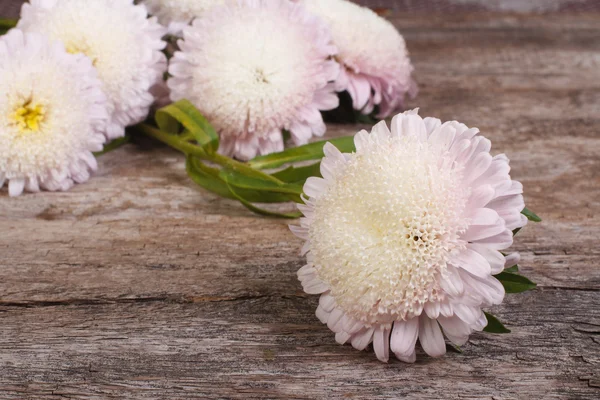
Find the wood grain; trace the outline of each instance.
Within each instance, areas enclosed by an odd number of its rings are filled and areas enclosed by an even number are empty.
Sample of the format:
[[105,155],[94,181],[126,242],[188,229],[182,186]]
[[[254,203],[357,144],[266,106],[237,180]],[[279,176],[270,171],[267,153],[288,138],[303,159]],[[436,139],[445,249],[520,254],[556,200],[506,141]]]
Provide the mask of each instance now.
[[[300,399],[331,398],[378,399],[401,398],[430,399],[600,399],[600,18],[600,14],[561,13],[550,16],[479,12],[389,14],[407,39],[422,92],[409,106],[421,108],[421,114],[456,119],[477,127],[494,142],[494,151],[509,154],[513,177],[525,183],[527,204],[544,218],[543,224],[527,226],[514,245],[523,255],[522,270],[540,285],[534,292],[507,296],[506,303],[494,310],[514,332],[507,335],[476,334],[462,350],[434,360],[421,353],[416,364],[379,363],[372,353],[336,345],[332,334],[313,316],[317,298],[304,295],[294,273],[304,263],[298,252],[301,242],[289,233],[285,221],[254,216],[235,202],[220,199],[195,187],[186,177],[181,155],[145,139],[101,157],[100,170],[91,181],[67,193],[27,195],[13,200],[0,191],[0,399],[248,399],[271,398]],[[359,126],[330,126],[329,136],[355,133]]]

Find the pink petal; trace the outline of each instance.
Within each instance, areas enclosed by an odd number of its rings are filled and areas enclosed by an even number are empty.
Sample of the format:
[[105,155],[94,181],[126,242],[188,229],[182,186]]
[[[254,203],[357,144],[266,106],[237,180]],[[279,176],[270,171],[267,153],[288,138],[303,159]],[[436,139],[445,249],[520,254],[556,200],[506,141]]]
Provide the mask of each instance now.
[[421,316],[419,319],[419,339],[424,351],[432,357],[438,357],[444,355],[446,352],[446,347],[443,335],[437,322],[437,320],[432,320],[425,316]]
[[394,324],[390,340],[391,350],[399,359],[409,357],[414,351],[419,329],[419,317],[415,317],[407,321],[396,321]]
[[388,362],[389,358],[390,336],[390,328],[379,327],[374,333],[373,338],[373,348],[378,359],[383,362]]

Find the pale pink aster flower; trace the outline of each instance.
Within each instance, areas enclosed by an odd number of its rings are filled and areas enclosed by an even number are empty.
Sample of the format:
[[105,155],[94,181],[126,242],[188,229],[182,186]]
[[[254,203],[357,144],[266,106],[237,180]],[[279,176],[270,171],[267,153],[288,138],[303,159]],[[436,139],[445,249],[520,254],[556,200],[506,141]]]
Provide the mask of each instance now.
[[356,153],[343,155],[331,144],[326,145],[321,170],[323,178],[309,178],[303,188],[308,198],[299,208],[304,214],[300,226],[291,226],[292,231],[306,242],[303,248],[308,263],[297,272],[306,293],[322,295],[315,315],[335,333],[338,343],[350,342],[357,350],[363,350],[372,342],[376,356],[382,361],[388,361],[390,349],[401,361],[414,362],[417,338],[426,353],[436,358],[446,353],[444,336],[457,345],[463,345],[473,331],[480,331],[488,324],[482,308],[502,303],[505,292],[502,284],[493,277],[518,258],[512,255],[508,261],[500,251],[510,247],[513,241],[512,230],[525,226],[523,186],[509,176],[509,161],[505,155],[490,156],[491,142],[473,129],[455,121],[443,123],[435,118],[421,118],[415,110],[397,116],[391,121],[391,132],[383,121],[369,133],[362,131],[355,136]]
[[184,40],[179,41],[180,50],[172,58],[169,71],[172,76],[168,81],[172,100],[189,99],[216,128],[221,138],[220,152],[242,159],[249,159],[259,154],[265,154],[282,150],[284,146],[282,131],[287,130],[297,145],[305,144],[313,136],[323,136],[326,128],[319,111],[333,109],[339,105],[332,83],[339,74],[339,65],[330,58],[337,51],[332,45],[328,28],[320,19],[306,12],[302,5],[283,0],[241,0],[213,9],[184,29]]
[[55,191],[69,189],[75,183],[85,182],[97,167],[93,152],[102,150],[105,139],[104,134],[108,120],[107,100],[101,89],[102,85],[90,60],[86,56],[68,54],[60,42],[51,43],[45,36],[33,33],[25,34],[16,28],[0,38],[0,130],[0,188],[8,181],[9,196],[18,196],[24,191],[37,192],[41,189]]
[[347,90],[352,98],[354,108],[365,114],[371,114],[378,105],[378,118],[385,118],[403,108],[405,96],[415,97],[418,88],[411,76],[413,70],[404,39],[392,24],[369,9],[345,0],[300,0],[306,5],[307,9],[327,22],[331,29],[333,40],[339,51],[336,58],[343,68],[336,85],[339,91]]
[[174,35],[180,35],[184,27],[186,26],[194,19],[201,16],[214,6],[222,4],[225,0],[143,0],[142,4],[146,5],[150,13],[158,18],[159,22],[168,28],[169,32]]
[[40,32],[55,40],[62,41],[69,53],[83,53],[91,59],[103,84],[103,90],[109,99],[109,110],[111,117],[106,134],[109,140],[125,135],[125,127],[143,121],[147,116],[155,98],[150,91],[153,86],[162,81],[167,68],[167,60],[162,51],[167,43],[161,39],[167,31],[154,18],[149,18],[145,6],[133,4],[133,0],[31,0],[23,5],[18,27],[26,31]]

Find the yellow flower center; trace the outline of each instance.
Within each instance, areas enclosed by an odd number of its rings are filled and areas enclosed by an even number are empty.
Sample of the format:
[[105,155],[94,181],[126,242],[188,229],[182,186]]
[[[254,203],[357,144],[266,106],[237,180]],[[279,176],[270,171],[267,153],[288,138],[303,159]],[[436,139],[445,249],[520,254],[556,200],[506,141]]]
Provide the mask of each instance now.
[[20,133],[37,132],[40,130],[40,124],[44,121],[46,113],[45,107],[39,104],[34,104],[30,99],[20,107],[17,108],[13,115],[14,121],[20,132]]
[[91,55],[91,51],[90,46],[85,43],[76,43],[73,42],[66,44],[66,51],[71,54],[82,54],[90,58],[94,67],[96,64],[97,58]]

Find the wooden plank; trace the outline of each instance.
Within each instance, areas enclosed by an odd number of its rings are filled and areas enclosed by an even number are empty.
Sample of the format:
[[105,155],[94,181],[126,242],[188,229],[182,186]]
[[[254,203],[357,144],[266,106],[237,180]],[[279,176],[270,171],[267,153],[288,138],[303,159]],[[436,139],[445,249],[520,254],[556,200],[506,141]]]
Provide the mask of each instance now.
[[[477,334],[461,353],[452,353],[437,361],[421,355],[414,367],[400,363],[380,364],[372,354],[336,345],[332,334],[313,316],[317,298],[303,294],[294,273],[304,263],[298,252],[301,243],[288,232],[287,221],[256,217],[234,201],[224,200],[200,190],[186,178],[181,155],[145,140],[100,157],[100,170],[91,181],[67,193],[44,193],[11,199],[0,191],[0,399],[100,399],[113,398],[166,399],[209,398],[433,398],[510,399],[514,398],[587,399],[600,397],[600,118],[600,14],[555,14],[551,17],[485,13],[479,9],[475,12],[394,14],[390,16],[406,37],[422,92],[408,105],[421,107],[421,114],[455,119],[480,128],[493,142],[495,151],[509,154],[513,177],[525,183],[527,204],[544,218],[544,223],[526,227],[513,247],[523,254],[522,270],[540,285],[535,292],[508,296],[505,304],[495,310],[514,332],[505,336]],[[353,134],[360,126],[330,126],[329,136]]]
[[2,399],[19,399],[34,392],[39,400],[59,397],[95,399],[113,398],[171,399],[206,398],[248,399],[269,398],[304,399],[329,398],[402,398],[429,399],[442,397],[448,399],[514,399],[537,393],[543,399],[591,399],[598,395],[600,380],[600,348],[598,341],[600,330],[600,297],[593,291],[542,290],[519,296],[513,296],[498,310],[514,331],[509,335],[474,335],[461,354],[451,352],[442,360],[429,359],[421,353],[415,366],[393,360],[388,364],[379,363],[371,352],[357,352],[349,346],[338,346],[327,328],[316,321],[313,315],[316,299],[284,294],[263,297],[222,299],[202,299],[192,303],[153,301],[119,301],[109,304],[75,304],[67,306],[0,307],[1,319],[12,323],[0,326],[0,360],[4,366],[0,375]]

